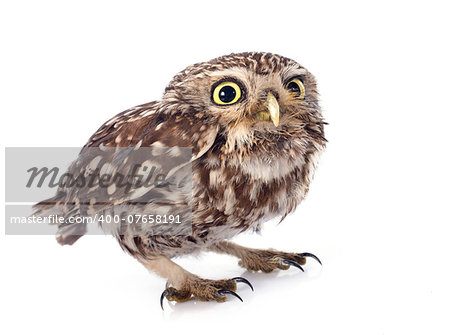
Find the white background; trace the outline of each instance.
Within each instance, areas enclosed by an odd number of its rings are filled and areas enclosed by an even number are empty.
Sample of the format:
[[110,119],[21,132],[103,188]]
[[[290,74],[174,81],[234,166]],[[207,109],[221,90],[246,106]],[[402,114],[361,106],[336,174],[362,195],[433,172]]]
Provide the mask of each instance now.
[[232,299],[225,304],[189,302],[160,309],[158,300],[165,283],[124,253],[111,237],[87,236],[71,247],[60,247],[51,236],[0,236],[1,334],[70,334],[91,333],[114,334],[243,334],[247,333],[360,334],[448,334],[450,309],[449,231],[449,99],[450,61],[448,12],[445,2],[329,1],[194,1],[154,3],[147,1],[17,1],[1,1],[0,16],[1,52],[0,99],[2,146],[82,146],[92,133],[111,116],[131,106],[158,99],[172,76],[189,64],[238,51],[271,51],[297,60],[316,75],[320,88],[329,142],[307,199],[283,224],[268,223],[262,235],[242,235],[236,240],[246,245],[316,253],[323,259],[323,268],[311,261],[304,275],[295,269],[266,275],[246,273],[232,257],[209,254],[178,261],[189,270],[212,279],[243,275],[254,284],[255,293],[240,283],[239,292],[245,303]]

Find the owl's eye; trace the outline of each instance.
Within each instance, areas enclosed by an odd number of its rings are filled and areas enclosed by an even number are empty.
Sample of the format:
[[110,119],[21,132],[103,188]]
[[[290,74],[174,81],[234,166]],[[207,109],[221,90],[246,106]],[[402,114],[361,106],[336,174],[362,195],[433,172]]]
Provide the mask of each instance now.
[[305,95],[305,88],[303,83],[299,78],[295,78],[291,80],[286,84],[286,88],[291,92],[298,98],[301,99],[303,99]]
[[217,85],[213,90],[212,94],[212,98],[213,102],[219,105],[230,105],[236,103],[240,98],[242,94],[241,88],[235,82],[228,81],[222,82]]

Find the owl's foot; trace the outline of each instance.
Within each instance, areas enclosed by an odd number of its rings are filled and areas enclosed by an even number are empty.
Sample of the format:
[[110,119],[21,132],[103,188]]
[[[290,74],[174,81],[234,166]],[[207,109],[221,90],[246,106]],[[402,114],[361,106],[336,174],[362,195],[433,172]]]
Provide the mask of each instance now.
[[242,301],[242,299],[236,292],[237,287],[236,283],[241,282],[246,284],[253,290],[251,283],[247,279],[240,277],[236,277],[231,279],[219,280],[214,280],[204,279],[194,275],[190,275],[180,288],[168,287],[164,290],[160,298],[161,307],[163,310],[163,301],[165,297],[168,301],[184,302],[193,298],[202,301],[212,301],[223,302],[227,301],[227,294],[232,295]]
[[322,264],[318,257],[310,253],[291,253],[273,250],[256,249],[244,247],[233,243],[224,241],[211,246],[210,250],[235,256],[239,258],[239,265],[251,271],[261,271],[267,273],[271,272],[276,269],[286,270],[293,266],[298,268],[302,271],[305,271],[302,267],[306,262],[306,258],[312,258],[321,264]]
[[286,270],[293,266],[304,272],[302,265],[306,264],[306,258],[310,257],[314,259],[321,264],[322,264],[319,258],[313,254],[309,253],[290,253],[272,250],[252,250],[243,254],[239,262],[239,265],[251,271],[261,271],[267,273],[269,273],[276,269]]

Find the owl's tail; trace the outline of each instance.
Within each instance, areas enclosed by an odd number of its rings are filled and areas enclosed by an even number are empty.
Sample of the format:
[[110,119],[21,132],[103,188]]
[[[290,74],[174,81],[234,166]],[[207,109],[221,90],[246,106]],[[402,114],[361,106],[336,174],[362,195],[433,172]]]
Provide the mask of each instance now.
[[[77,215],[76,211],[79,211],[76,207],[68,205],[64,202],[66,193],[57,193],[54,197],[41,201],[33,206],[33,216],[42,217],[49,217],[52,215],[57,215],[66,218],[72,216],[72,217]],[[86,222],[76,223],[65,222],[61,223],[58,223],[58,229],[56,233],[56,239],[59,244],[64,245],[72,245],[87,232],[87,226]]]
[[57,232],[56,235],[56,239],[59,244],[64,245],[72,245],[87,232],[87,224],[84,222],[81,223],[74,223],[59,227]]

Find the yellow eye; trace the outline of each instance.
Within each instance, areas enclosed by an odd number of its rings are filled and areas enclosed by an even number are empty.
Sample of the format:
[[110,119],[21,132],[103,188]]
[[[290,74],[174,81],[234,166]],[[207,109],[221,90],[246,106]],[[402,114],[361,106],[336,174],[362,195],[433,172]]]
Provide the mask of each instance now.
[[229,81],[227,81],[219,84],[215,87],[212,94],[212,98],[213,102],[219,105],[230,105],[236,103],[240,98],[242,94],[241,89],[237,83]]
[[305,88],[303,82],[298,78],[294,78],[287,83],[286,88],[291,92],[298,98],[300,99],[304,99],[305,95]]

